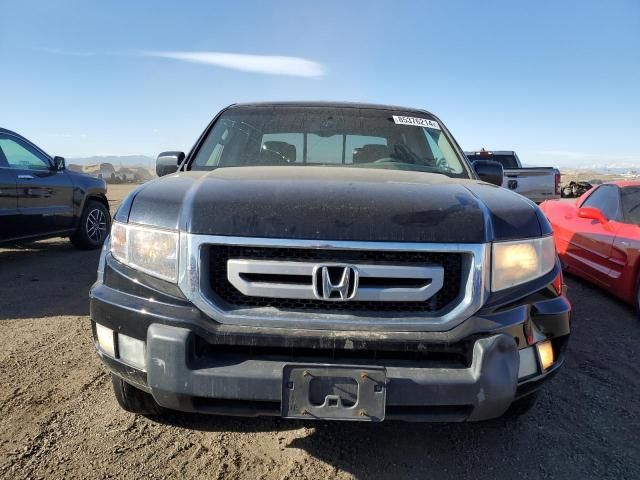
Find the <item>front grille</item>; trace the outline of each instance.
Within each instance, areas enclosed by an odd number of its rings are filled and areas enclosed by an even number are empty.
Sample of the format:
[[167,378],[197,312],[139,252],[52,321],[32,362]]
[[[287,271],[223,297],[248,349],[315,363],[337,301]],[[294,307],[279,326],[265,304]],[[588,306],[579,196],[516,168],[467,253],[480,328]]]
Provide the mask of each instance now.
[[[271,307],[289,311],[309,311],[345,313],[374,312],[378,314],[395,315],[437,312],[450,305],[459,297],[462,285],[463,254],[452,252],[382,251],[292,248],[278,247],[262,247],[227,245],[210,245],[208,250],[210,271],[210,286],[214,294],[227,305],[226,309]],[[434,295],[425,301],[357,301],[333,302],[314,299],[274,298],[244,295],[231,284],[228,279],[227,263],[228,259],[240,259],[307,262],[334,262],[352,264],[380,264],[409,266],[414,265],[441,265],[444,269],[444,286]]]

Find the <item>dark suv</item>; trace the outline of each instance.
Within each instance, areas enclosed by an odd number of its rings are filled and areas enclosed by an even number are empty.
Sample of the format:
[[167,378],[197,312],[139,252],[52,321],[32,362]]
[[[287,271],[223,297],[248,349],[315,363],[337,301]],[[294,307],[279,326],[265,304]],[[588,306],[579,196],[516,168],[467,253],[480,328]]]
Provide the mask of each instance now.
[[11,131],[0,128],[0,244],[15,243],[49,237],[68,236],[74,245],[82,249],[92,249],[101,247],[108,233],[110,226],[110,218],[109,207],[106,196],[106,184],[103,180],[66,169],[63,157],[52,157],[23,137]]
[[499,186],[503,174],[501,164],[480,159],[471,165],[442,122],[428,111],[389,106],[323,103],[234,104],[215,117],[187,157],[180,152],[168,152],[158,157],[157,174],[165,176],[137,188],[119,206],[91,295],[91,317],[97,351],[111,372],[116,398],[129,411],[154,415],[164,408],[206,413],[283,416],[289,418],[380,421],[386,418],[428,421],[480,420],[524,412],[533,405],[537,389],[561,367],[570,332],[570,310],[549,223],[534,202]]

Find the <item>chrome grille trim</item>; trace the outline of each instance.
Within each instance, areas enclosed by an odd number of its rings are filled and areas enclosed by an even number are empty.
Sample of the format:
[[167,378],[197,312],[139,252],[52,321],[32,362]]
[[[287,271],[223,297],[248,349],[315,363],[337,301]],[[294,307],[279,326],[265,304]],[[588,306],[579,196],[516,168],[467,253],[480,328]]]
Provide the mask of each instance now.
[[[363,242],[258,238],[203,235],[180,232],[180,271],[178,283],[183,294],[198,308],[208,316],[219,323],[259,327],[274,327],[312,329],[392,331],[446,331],[456,326],[473,314],[483,305],[488,296],[488,281],[490,254],[490,244]],[[462,253],[465,259],[463,266],[463,283],[459,302],[452,308],[440,314],[403,316],[398,318],[385,316],[372,316],[311,312],[285,312],[271,308],[242,308],[226,310],[212,300],[213,296],[208,282],[209,276],[206,246],[211,244],[262,247],[303,248],[327,250],[412,251]]]
[[[376,287],[356,285],[354,295],[347,300],[341,299],[337,301],[367,301],[382,302],[405,301],[425,301],[433,296],[442,288],[444,280],[444,269],[440,266],[420,266],[349,264],[333,264],[318,262],[278,261],[246,259],[229,259],[227,265],[229,282],[245,295],[272,298],[317,299],[328,300],[319,295],[318,269],[324,267],[349,267],[357,273],[356,283],[362,283],[362,279],[375,278],[389,280],[389,286],[380,286]],[[393,279],[398,280],[409,279],[424,280],[423,285],[418,287],[392,287]],[[252,281],[245,276],[254,274],[269,275],[277,275],[278,279],[271,281]],[[307,277],[308,283],[287,282],[287,277]]]

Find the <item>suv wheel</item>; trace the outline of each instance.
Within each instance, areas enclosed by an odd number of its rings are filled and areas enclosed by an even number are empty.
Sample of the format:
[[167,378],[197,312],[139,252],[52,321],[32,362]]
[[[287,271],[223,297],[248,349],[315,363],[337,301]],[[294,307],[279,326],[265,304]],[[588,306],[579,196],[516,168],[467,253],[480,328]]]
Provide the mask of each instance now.
[[113,390],[117,401],[121,408],[131,413],[148,416],[154,416],[161,414],[161,409],[150,394],[132,386],[113,374],[111,374]]
[[502,417],[506,418],[516,418],[526,414],[534,407],[538,400],[539,392],[535,392],[530,394],[513,402]]
[[109,232],[110,226],[110,215],[108,210],[103,203],[95,200],[87,200],[77,229],[70,237],[71,242],[77,247],[81,249],[87,250],[100,248]]

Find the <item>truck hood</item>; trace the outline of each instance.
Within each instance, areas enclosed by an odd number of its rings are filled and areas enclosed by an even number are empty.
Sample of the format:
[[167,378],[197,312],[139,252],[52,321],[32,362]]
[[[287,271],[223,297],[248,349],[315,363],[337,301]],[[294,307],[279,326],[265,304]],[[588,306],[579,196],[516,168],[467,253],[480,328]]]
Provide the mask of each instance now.
[[228,167],[205,172],[182,172],[149,182],[136,189],[123,203],[116,216],[117,220],[201,234],[247,237],[331,240],[409,242],[483,243],[487,241],[534,237],[550,233],[550,227],[534,203],[510,191],[475,180],[454,179],[438,174],[380,169],[325,167]]

